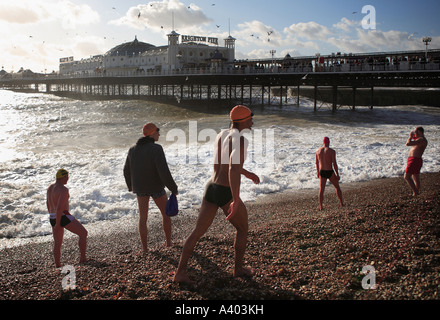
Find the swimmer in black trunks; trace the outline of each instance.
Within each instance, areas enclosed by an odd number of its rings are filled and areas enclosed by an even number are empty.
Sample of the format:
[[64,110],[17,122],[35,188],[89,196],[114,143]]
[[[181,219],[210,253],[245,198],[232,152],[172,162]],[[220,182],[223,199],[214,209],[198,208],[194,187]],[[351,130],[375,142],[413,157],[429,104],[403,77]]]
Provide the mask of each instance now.
[[344,206],[342,196],[342,192],[339,183],[340,178],[337,165],[336,158],[336,153],[333,149],[329,148],[330,141],[328,137],[325,137],[323,142],[324,146],[318,149],[316,153],[316,160],[317,176],[320,180],[320,185],[319,200],[320,210],[323,210],[323,206],[324,192],[327,180],[328,178],[336,189],[337,193],[340,203],[341,207]]
[[63,169],[59,169],[56,175],[56,182],[50,186],[47,191],[47,208],[50,214],[49,219],[53,229],[54,245],[53,253],[56,267],[61,267],[61,248],[64,232],[64,228],[79,236],[80,262],[81,263],[86,261],[87,231],[82,224],[69,213],[69,190],[64,186],[67,184],[69,177],[69,173]]
[[246,248],[248,228],[248,216],[246,208],[240,197],[240,187],[241,175],[243,175],[257,184],[260,182],[259,177],[243,168],[243,163],[246,157],[248,141],[239,132],[251,128],[253,124],[252,119],[253,114],[246,106],[237,106],[232,109],[230,116],[232,124],[230,129],[224,130],[218,135],[215,144],[214,160],[215,159],[213,176],[206,186],[205,193],[196,226],[189,238],[185,242],[177,271],[174,277],[174,281],[181,283],[192,284],[187,274],[187,264],[196,244],[208,229],[212,223],[219,208],[221,208],[227,217],[226,219],[233,224],[237,231],[235,242],[235,268],[233,274],[236,277],[247,276],[253,276],[253,270],[243,267],[244,255]]

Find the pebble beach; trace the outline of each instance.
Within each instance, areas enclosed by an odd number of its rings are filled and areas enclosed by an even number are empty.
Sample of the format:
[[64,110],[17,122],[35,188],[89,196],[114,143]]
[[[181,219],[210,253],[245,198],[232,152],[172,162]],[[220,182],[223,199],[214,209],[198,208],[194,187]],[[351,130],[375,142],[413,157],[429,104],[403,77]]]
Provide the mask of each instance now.
[[[220,210],[211,227],[198,244],[189,263],[188,275],[197,283],[192,287],[174,283],[172,279],[180,258],[183,243],[195,225],[198,207],[191,212],[184,212],[173,218],[173,247],[166,249],[160,223],[151,219],[149,223],[150,253],[142,253],[137,230],[137,221],[133,219],[126,227],[97,234],[88,234],[88,262],[80,264],[76,237],[66,237],[62,249],[62,264],[75,266],[76,289],[63,290],[62,283],[64,275],[61,268],[55,268],[52,253],[52,240],[1,249],[0,254],[0,300],[251,300],[436,300],[440,298],[440,173],[426,173],[421,176],[422,193],[414,198],[403,178],[388,178],[356,183],[341,184],[346,207],[340,208],[333,186],[327,184],[323,211],[318,210],[318,188],[278,194],[269,194],[246,204],[249,212],[249,232],[245,263],[256,271],[253,278],[236,278],[232,276],[234,254],[233,243],[235,232]],[[366,275],[361,271],[367,265],[375,270],[375,289],[365,289],[361,283]]]

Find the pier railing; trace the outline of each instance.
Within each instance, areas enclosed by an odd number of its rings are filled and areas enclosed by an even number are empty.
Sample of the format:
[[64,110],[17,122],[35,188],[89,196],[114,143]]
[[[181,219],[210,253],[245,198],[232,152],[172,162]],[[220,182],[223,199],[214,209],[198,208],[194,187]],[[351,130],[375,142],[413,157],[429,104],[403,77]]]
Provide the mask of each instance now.
[[320,65],[299,65],[288,67],[277,66],[267,67],[252,67],[240,68],[236,67],[218,68],[191,68],[167,70],[150,70],[146,71],[132,70],[129,68],[121,68],[119,70],[108,72],[97,71],[89,72],[79,72],[71,74],[49,74],[43,75],[39,74],[29,75],[21,75],[20,73],[10,74],[0,78],[0,82],[9,82],[12,80],[34,80],[43,78],[46,79],[67,79],[97,77],[135,77],[158,76],[180,76],[203,75],[245,75],[268,74],[291,74],[314,73],[338,73],[381,72],[387,72],[428,71],[440,71],[440,63],[434,62],[417,62],[403,61],[395,64],[378,62],[372,63]]

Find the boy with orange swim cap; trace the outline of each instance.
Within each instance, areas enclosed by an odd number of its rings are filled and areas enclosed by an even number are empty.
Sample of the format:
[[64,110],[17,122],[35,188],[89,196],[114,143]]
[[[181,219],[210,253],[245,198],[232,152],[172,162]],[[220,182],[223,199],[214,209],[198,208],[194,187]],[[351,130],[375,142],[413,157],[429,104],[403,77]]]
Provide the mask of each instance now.
[[[192,233],[186,241],[184,245],[178,268],[174,277],[174,281],[181,283],[192,283],[187,274],[187,264],[198,241],[208,229],[212,223],[219,207],[221,207],[228,220],[235,227],[237,231],[235,239],[235,266],[233,274],[236,277],[249,276],[253,276],[253,270],[244,267],[244,255],[246,248],[248,228],[248,216],[246,207],[240,198],[240,183],[242,174],[256,184],[260,182],[259,177],[243,168],[243,164],[246,155],[247,139],[240,134],[243,130],[250,129],[253,124],[252,119],[253,115],[250,109],[244,106],[240,105],[232,109],[229,116],[232,122],[231,128],[220,132],[216,139],[214,155],[214,171],[212,177],[206,186],[201,208],[196,226]],[[239,161],[234,162],[234,154],[238,154]]]

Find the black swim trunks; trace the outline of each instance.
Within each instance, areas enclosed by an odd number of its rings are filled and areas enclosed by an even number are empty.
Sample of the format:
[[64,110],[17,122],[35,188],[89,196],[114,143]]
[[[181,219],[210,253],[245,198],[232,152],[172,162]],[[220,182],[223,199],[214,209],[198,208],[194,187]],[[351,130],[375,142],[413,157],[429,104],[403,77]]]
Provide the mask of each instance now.
[[[64,211],[62,216],[61,217],[60,227],[64,227],[66,226],[75,219],[71,214],[66,211]],[[56,214],[54,213],[55,214],[50,214],[50,223],[53,228],[56,224]]]
[[327,179],[330,179],[334,173],[334,171],[332,170],[320,170],[320,176]]
[[232,199],[233,199],[232,194],[230,187],[218,185],[213,183],[214,182],[210,182],[206,185],[204,199],[209,202],[218,206],[218,207],[222,207],[229,203]]

